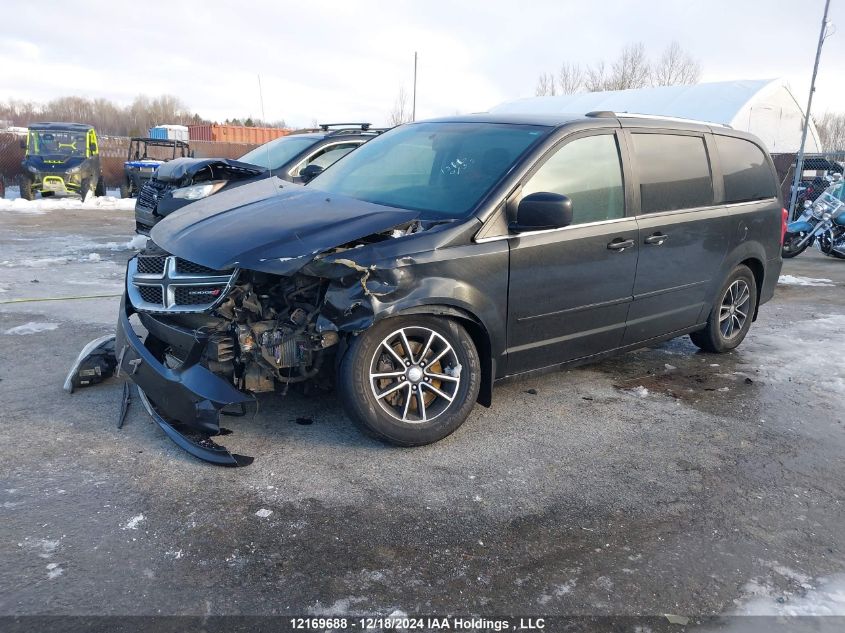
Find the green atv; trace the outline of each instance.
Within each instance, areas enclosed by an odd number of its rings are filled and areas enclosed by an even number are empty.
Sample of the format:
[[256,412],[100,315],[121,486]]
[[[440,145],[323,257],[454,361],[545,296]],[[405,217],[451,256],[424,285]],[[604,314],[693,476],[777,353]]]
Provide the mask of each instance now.
[[32,201],[36,193],[40,193],[42,197],[76,195],[84,198],[91,193],[98,196],[105,195],[105,186],[102,175],[97,134],[92,126],[78,123],[35,123],[29,126],[27,138],[21,141],[21,147],[27,150],[22,162],[23,174],[19,177],[20,197]]

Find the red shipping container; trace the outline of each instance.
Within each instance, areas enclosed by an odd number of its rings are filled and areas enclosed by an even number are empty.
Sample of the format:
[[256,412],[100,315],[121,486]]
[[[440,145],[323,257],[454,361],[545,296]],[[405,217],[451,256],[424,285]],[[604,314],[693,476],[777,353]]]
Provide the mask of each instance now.
[[188,126],[190,140],[243,143],[259,145],[280,137],[290,134],[290,130],[283,128],[253,127],[212,124],[197,124]]

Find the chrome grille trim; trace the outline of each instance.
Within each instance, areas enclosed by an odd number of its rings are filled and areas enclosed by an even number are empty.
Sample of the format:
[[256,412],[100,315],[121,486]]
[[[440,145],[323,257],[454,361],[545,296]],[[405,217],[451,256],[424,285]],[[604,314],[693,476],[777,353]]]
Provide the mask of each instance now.
[[[138,271],[138,256],[128,260],[126,286],[129,300],[138,311],[157,313],[196,313],[208,311],[221,302],[228,293],[237,278],[238,268],[230,273],[215,275],[183,273],[177,271],[177,258],[173,256],[162,256],[164,263],[162,273],[142,273]],[[179,304],[176,299],[177,289],[188,287],[215,287],[221,287],[220,295],[210,302]],[[139,287],[159,287],[163,301],[159,303],[152,303],[145,301]]]

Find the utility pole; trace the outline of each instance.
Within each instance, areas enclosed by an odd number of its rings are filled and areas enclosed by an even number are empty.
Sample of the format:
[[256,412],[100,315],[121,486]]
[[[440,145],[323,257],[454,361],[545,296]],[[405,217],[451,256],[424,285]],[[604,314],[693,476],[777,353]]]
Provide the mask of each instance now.
[[805,147],[806,139],[810,124],[811,109],[815,88],[815,84],[822,48],[827,35],[827,28],[829,23],[828,16],[830,0],[825,0],[825,7],[820,31],[810,89],[800,147],[796,160],[795,170],[789,208],[789,215],[790,219],[794,219],[795,207],[798,191],[798,187],[803,169]]
[[414,66],[413,85],[412,108],[412,121],[415,121],[416,115],[416,102],[417,80],[417,53],[415,50],[414,57]]

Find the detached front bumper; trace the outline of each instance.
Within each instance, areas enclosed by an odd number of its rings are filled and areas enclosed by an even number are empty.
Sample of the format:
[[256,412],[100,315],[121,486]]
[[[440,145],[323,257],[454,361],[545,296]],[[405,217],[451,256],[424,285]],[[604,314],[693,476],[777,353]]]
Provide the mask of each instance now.
[[[121,305],[117,327],[115,349],[118,360],[118,370],[138,386],[148,411],[169,437],[189,453],[203,460],[226,465],[243,465],[252,459],[230,454],[226,449],[214,443],[210,438],[220,434],[219,415],[223,408],[234,405],[242,405],[253,400],[200,363],[208,341],[208,336],[199,331],[186,329],[162,322],[145,313],[138,313],[141,323],[148,332],[144,342],[135,331],[129,317],[135,312],[125,293]],[[165,366],[151,351],[155,341],[174,349],[184,361],[175,369]]]

